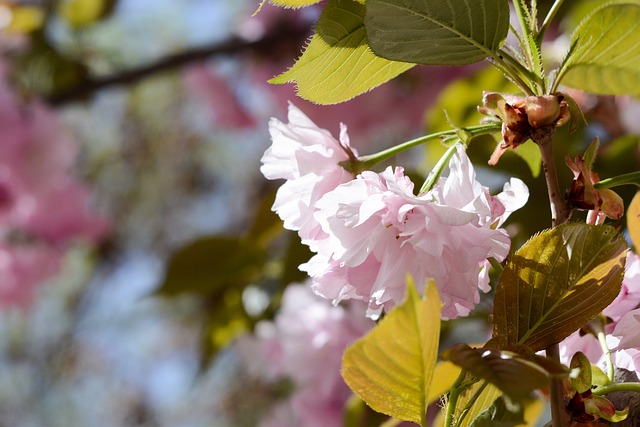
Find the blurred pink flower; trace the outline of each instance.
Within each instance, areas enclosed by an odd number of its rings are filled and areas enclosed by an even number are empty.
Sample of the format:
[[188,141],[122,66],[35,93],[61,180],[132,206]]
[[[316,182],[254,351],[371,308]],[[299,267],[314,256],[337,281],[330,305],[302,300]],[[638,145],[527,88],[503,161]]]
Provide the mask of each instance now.
[[273,322],[263,322],[258,325],[255,337],[247,337],[238,342],[238,348],[251,373],[269,381],[285,378],[291,379],[295,388],[293,394],[275,408],[271,415],[261,426],[266,427],[342,427],[344,406],[351,393],[340,374],[342,355],[347,346],[370,330],[375,324],[361,315],[363,307],[345,306],[335,306],[313,294],[309,285],[290,285],[284,292],[281,309]]
[[495,228],[514,210],[522,206],[528,198],[528,188],[520,181],[514,178],[505,188],[505,192],[497,197],[490,196],[487,188],[475,181],[475,172],[463,148],[459,147],[450,164],[450,177],[440,180],[432,190],[416,197],[413,193],[413,183],[405,176],[402,168],[388,169],[381,174],[365,171],[354,180],[339,186],[315,203],[318,210],[315,217],[329,237],[316,245],[318,254],[308,263],[300,267],[313,278],[313,288],[316,293],[336,301],[349,298],[361,299],[368,303],[368,315],[375,316],[384,308],[388,310],[404,298],[406,276],[410,273],[421,292],[430,277],[435,280],[443,303],[442,316],[446,319],[467,315],[479,300],[479,275],[486,259],[490,256],[502,261],[509,253],[510,239],[504,230]]
[[60,251],[47,245],[41,244],[19,245],[11,245],[4,243],[0,243],[0,307],[4,308],[11,307],[28,308],[33,300],[35,290],[43,281],[59,272],[62,256]]
[[4,72],[0,72],[0,83],[0,171],[0,280],[2,284],[0,292],[0,306],[14,306],[28,307],[35,285],[58,272],[65,245],[78,239],[94,242],[105,234],[109,226],[107,221],[91,212],[88,205],[89,190],[71,174],[77,151],[76,144],[62,129],[53,113],[37,101],[21,102],[4,81]]
[[298,231],[303,242],[316,251],[316,242],[326,237],[313,215],[316,211],[315,204],[321,197],[341,184],[353,180],[353,175],[341,167],[339,163],[349,159],[348,152],[358,155],[350,146],[345,124],[341,125],[340,140],[336,140],[329,131],[318,127],[294,105],[290,103],[288,115],[289,123],[285,124],[276,119],[270,121],[269,127],[273,144],[264,154],[261,160],[263,164],[260,170],[267,179],[286,179],[285,183],[278,189],[273,209],[283,221],[286,229]]

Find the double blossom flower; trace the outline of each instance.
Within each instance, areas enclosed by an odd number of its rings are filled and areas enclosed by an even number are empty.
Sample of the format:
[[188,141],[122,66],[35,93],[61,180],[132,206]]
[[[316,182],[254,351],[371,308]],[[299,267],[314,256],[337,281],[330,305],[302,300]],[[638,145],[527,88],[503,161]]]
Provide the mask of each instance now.
[[286,183],[279,189],[273,208],[283,221],[285,228],[298,231],[303,241],[316,255],[300,268],[311,276],[313,292],[336,302],[346,299],[364,300],[368,305],[367,315],[373,317],[401,302],[405,296],[407,276],[411,276],[421,293],[429,279],[434,279],[443,303],[442,317],[448,319],[467,315],[479,300],[479,290],[488,291],[487,258],[492,257],[501,262],[508,254],[511,240],[505,230],[498,228],[510,213],[523,206],[528,198],[528,190],[522,181],[512,178],[499,195],[494,196],[475,179],[475,172],[461,145],[449,163],[450,174],[448,178],[441,178],[431,190],[423,194],[414,195],[414,186],[401,167],[388,168],[380,174],[366,171],[355,177],[338,165],[353,153],[343,124],[339,142],[328,131],[319,128],[294,106],[290,104],[288,125],[273,119],[270,128],[273,144],[263,156],[261,172],[269,179],[285,179]]

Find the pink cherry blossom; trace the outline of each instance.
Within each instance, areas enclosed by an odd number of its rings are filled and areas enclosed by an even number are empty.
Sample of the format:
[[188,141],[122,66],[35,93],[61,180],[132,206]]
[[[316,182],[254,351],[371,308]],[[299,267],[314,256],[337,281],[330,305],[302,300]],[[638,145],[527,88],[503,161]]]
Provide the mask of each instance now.
[[264,322],[258,325],[255,338],[245,338],[238,343],[239,350],[252,373],[270,381],[288,377],[294,384],[294,393],[275,408],[270,417],[263,423],[262,427],[342,427],[344,405],[351,393],[340,375],[342,355],[347,346],[370,330],[375,324],[362,316],[363,308],[335,306],[313,294],[309,285],[289,285],[283,296],[281,310],[273,322]]
[[410,273],[421,292],[430,277],[435,280],[443,303],[442,316],[447,319],[467,315],[479,300],[479,274],[488,256],[502,261],[509,252],[510,240],[505,230],[493,228],[505,220],[510,212],[522,206],[528,198],[528,191],[521,181],[513,179],[500,197],[494,197],[475,180],[475,171],[461,146],[450,162],[450,177],[440,180],[432,191],[418,196],[413,195],[413,183],[405,176],[402,168],[388,168],[381,174],[365,171],[355,179],[329,192],[315,204],[318,210],[315,217],[329,237],[317,244],[317,255],[300,267],[311,275],[315,292],[336,302],[342,299],[355,298],[367,302],[369,316],[375,316],[384,308],[389,309],[404,298],[406,276]]
[[296,107],[290,103],[288,117],[289,123],[285,124],[276,119],[270,121],[269,128],[273,144],[263,155],[261,171],[267,179],[283,179],[287,181],[278,189],[273,209],[283,221],[286,229],[298,231],[303,242],[315,250],[316,242],[326,237],[320,226],[313,217],[316,210],[315,204],[321,197],[341,184],[353,180],[353,176],[338,164],[349,159],[349,155],[358,155],[350,146],[345,124],[341,126],[339,141],[334,138],[329,131],[318,127]]

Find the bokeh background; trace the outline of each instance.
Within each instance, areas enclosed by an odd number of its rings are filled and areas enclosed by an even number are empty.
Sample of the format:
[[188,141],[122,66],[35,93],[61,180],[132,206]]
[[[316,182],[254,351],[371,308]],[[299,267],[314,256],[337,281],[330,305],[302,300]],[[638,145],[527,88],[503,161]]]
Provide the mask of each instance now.
[[[320,13],[321,5],[291,11],[267,5],[254,17],[258,0],[34,0],[0,2],[0,266],[0,427],[147,426],[252,426],[279,391],[257,383],[249,376],[230,343],[276,313],[283,288],[304,278],[296,267],[310,256],[294,234],[286,233],[270,208],[276,184],[265,181],[259,173],[260,157],[270,143],[267,124],[271,116],[284,120],[290,100],[317,123],[337,135],[340,121],[347,124],[353,145],[364,155],[448,125],[443,109],[457,126],[476,124],[482,90],[510,90],[498,75],[480,65],[463,68],[418,67],[367,94],[338,106],[318,106],[295,97],[294,85],[270,85],[265,81],[291,67]],[[575,135],[560,134],[559,162],[566,152],[580,153],[596,133],[603,141],[601,177],[638,169],[638,107],[631,99],[576,95],[589,118],[589,127]],[[533,200],[545,200],[543,179],[520,156],[508,153],[493,170],[484,165],[496,143],[487,137],[473,143],[470,150],[483,183],[499,188],[509,174],[522,178],[531,188]],[[392,162],[404,165],[420,181],[443,150],[437,143],[406,153]],[[508,229],[517,241],[545,227],[547,204],[540,206],[545,215],[515,214]],[[558,27],[546,47],[559,57],[567,41]],[[580,11],[564,16],[567,29],[577,22]],[[463,320],[470,335],[482,328]],[[491,306],[484,306],[477,318],[485,318]],[[582,0],[583,10],[593,7],[594,1]],[[561,177],[568,183],[568,168]]]

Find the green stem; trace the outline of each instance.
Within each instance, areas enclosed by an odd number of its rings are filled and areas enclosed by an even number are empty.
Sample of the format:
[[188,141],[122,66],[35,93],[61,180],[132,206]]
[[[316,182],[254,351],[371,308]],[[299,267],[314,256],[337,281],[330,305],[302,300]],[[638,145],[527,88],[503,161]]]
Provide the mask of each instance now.
[[530,81],[537,83],[538,85],[542,87],[544,83],[543,78],[525,67],[518,59],[512,56],[509,52],[504,49],[500,49],[498,53],[508,60],[508,63],[514,65],[521,75],[525,77]]
[[463,369],[454,383],[451,388],[449,399],[447,403],[445,419],[444,427],[452,427],[455,416],[455,411],[460,393],[460,388],[463,383],[466,376],[466,370]]
[[496,123],[494,124],[474,126],[458,129],[449,130],[428,135],[405,142],[377,153],[361,157],[360,159],[355,159],[340,163],[343,167],[355,175],[365,170],[369,170],[374,166],[379,163],[405,151],[430,141],[441,139],[445,137],[456,136],[460,130],[464,131],[471,137],[494,133],[501,130],[502,123]]
[[498,262],[495,258],[491,257],[487,259],[488,260],[493,268],[494,268],[499,275],[501,275],[504,269],[504,268],[501,263]]
[[597,189],[605,189],[623,185],[635,185],[640,187],[640,172],[635,172],[621,175],[603,180],[593,185]]
[[458,144],[455,144],[448,148],[444,155],[442,156],[429,174],[427,178],[423,184],[419,192],[421,194],[425,193],[431,190],[437,182],[448,163],[457,150],[456,145]]
[[618,383],[610,384],[600,387],[593,389],[592,392],[595,395],[603,395],[615,392],[624,391],[629,391],[636,392],[640,393],[640,382],[628,382],[624,383]]
[[598,330],[597,333],[597,337],[606,359],[607,367],[607,375],[610,381],[614,382],[615,370],[614,365],[611,357],[611,353],[606,342],[604,330]]
[[541,43],[544,37],[544,35],[550,24],[552,22],[563,3],[565,0],[556,0],[550,9],[541,26],[537,36],[538,43]]
[[527,95],[535,95],[534,91],[528,83],[520,76],[518,72],[507,64],[503,59],[501,53],[497,53],[486,59],[514,83],[521,90]]

